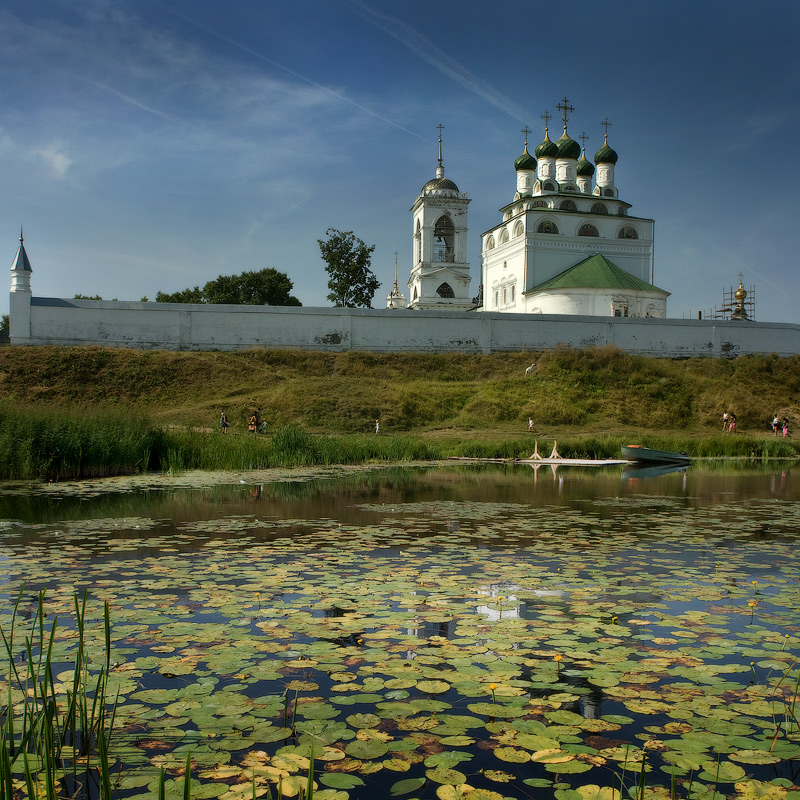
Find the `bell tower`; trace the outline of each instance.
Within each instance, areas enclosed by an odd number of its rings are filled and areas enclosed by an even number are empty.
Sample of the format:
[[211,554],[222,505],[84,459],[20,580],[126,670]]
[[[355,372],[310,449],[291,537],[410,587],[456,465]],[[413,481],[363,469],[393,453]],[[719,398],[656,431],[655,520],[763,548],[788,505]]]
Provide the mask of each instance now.
[[470,277],[467,259],[467,207],[470,201],[465,192],[461,193],[454,182],[444,177],[441,133],[443,126],[439,125],[438,145],[439,149],[436,176],[424,185],[411,210],[413,217],[413,261],[409,282],[409,297],[408,308],[418,310],[433,309],[468,310],[474,307],[469,293]]

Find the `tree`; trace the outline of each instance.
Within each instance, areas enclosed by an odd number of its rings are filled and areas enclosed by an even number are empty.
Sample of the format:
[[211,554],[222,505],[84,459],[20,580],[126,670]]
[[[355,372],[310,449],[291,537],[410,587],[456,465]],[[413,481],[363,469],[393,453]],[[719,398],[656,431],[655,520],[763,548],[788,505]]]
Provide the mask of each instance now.
[[271,268],[266,268],[256,272],[252,271],[232,276],[221,276],[206,283],[202,289],[196,287],[169,294],[158,292],[156,296],[156,302],[262,305],[285,306],[302,306],[301,302],[290,293],[293,283],[286,274]]
[[376,246],[367,247],[362,240],[354,236],[353,232],[342,232],[330,227],[326,232],[327,240],[318,240],[322,258],[327,264],[325,269],[329,276],[328,287],[331,291],[326,297],[337,307],[371,307],[372,298],[381,284],[370,269],[371,255]]

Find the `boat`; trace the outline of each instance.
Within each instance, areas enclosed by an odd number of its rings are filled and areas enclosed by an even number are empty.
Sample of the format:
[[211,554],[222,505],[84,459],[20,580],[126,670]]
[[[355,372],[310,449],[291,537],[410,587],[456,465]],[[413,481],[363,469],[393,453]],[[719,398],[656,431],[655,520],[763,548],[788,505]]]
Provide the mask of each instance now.
[[688,464],[691,459],[686,453],[677,453],[646,448],[641,445],[628,445],[621,448],[623,457],[628,461],[640,463],[655,464]]

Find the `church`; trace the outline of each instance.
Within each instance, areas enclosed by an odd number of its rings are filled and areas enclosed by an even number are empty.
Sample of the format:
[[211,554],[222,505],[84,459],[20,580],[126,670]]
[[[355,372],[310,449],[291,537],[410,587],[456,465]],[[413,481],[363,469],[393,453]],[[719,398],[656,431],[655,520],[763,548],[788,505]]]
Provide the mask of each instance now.
[[[665,318],[668,292],[649,283],[652,272],[654,220],[630,215],[631,205],[621,200],[614,180],[618,155],[608,144],[608,121],[604,122],[604,145],[594,154],[594,164],[586,158],[585,148],[571,138],[567,130],[571,107],[566,98],[556,107],[562,112],[563,134],[556,142],[550,140],[547,124],[551,115],[545,114],[545,135],[532,156],[528,151],[527,130],[523,153],[515,160],[516,184],[512,202],[500,209],[502,221],[481,236],[482,272],[479,296],[471,300],[469,265],[466,261],[467,213],[468,197],[443,173],[440,125],[439,162],[435,178],[425,183],[412,209],[414,228],[413,258],[407,307],[415,310],[442,309],[541,314]],[[387,300],[387,307],[400,308],[406,305],[396,283]]]

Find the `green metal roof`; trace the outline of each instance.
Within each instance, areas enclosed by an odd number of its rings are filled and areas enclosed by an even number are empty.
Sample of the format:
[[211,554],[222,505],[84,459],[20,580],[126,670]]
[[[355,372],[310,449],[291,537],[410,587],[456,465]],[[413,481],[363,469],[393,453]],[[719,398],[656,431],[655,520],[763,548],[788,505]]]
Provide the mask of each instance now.
[[638,278],[617,266],[601,254],[594,254],[556,276],[532,288],[532,291],[541,291],[554,289],[587,288],[649,291],[669,293]]

